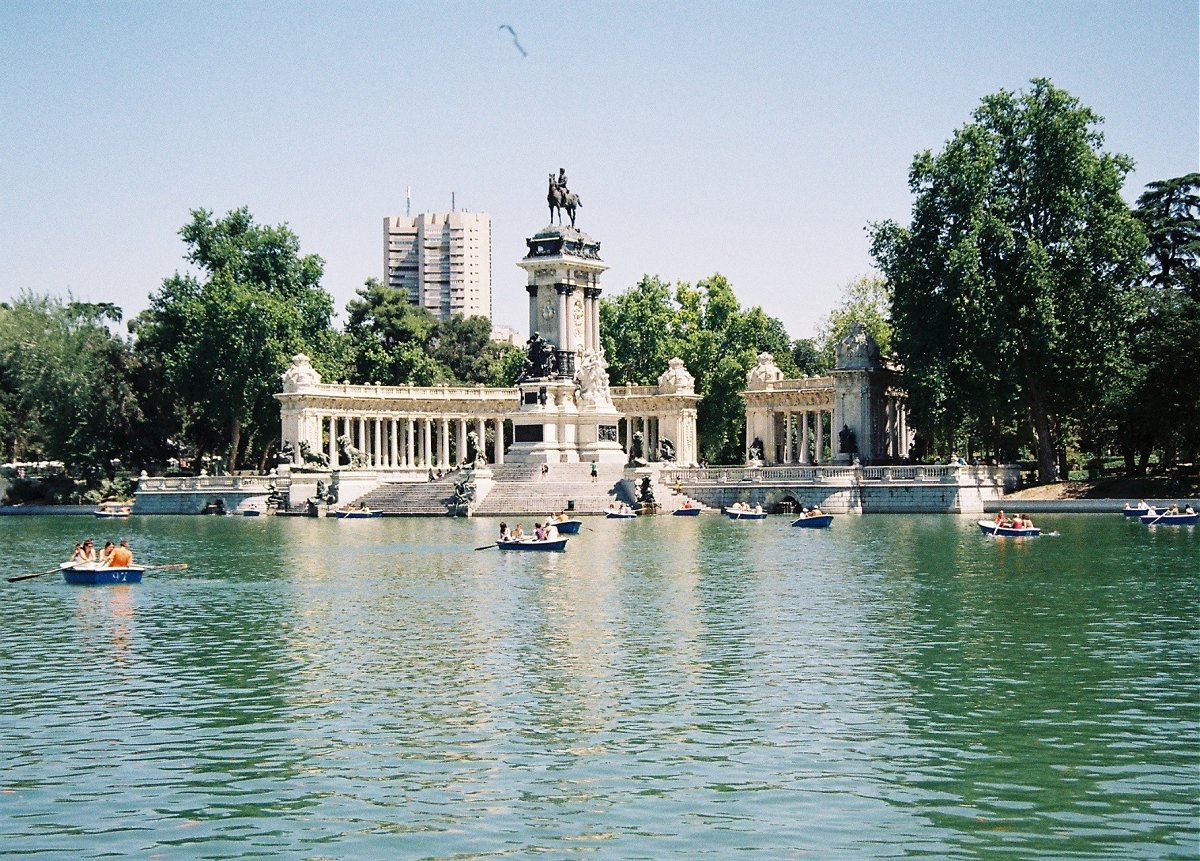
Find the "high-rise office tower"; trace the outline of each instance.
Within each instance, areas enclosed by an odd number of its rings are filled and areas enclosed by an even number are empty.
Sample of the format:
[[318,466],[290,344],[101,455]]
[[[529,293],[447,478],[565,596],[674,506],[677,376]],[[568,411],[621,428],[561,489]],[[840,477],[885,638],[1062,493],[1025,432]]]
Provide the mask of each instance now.
[[465,316],[479,315],[491,318],[491,241],[490,216],[485,213],[451,212],[447,213],[424,213],[414,217],[385,217],[384,222],[385,262],[385,282],[394,288],[405,291],[411,303],[426,308],[441,320],[454,314]]

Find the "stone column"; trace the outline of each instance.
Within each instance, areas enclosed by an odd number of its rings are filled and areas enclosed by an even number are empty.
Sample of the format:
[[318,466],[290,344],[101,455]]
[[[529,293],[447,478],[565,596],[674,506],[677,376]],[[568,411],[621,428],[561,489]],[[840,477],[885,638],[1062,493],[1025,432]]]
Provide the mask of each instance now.
[[465,417],[458,418],[457,436],[456,440],[458,465],[462,466],[466,465],[467,451],[467,421]]
[[475,418],[475,431],[477,438],[478,454],[486,462],[487,458],[486,435],[486,430],[485,419],[481,416]]
[[499,465],[504,465],[504,451],[505,447],[504,434],[504,418],[501,416],[494,418],[495,427],[494,450],[494,464]]
[[445,470],[450,469],[451,465],[450,461],[449,446],[450,420],[446,418],[442,418],[439,422],[439,468]]
[[405,435],[404,466],[411,469],[415,464],[415,419],[411,416],[405,416]]
[[426,469],[432,465],[432,447],[431,442],[432,418],[426,417],[422,419],[421,434],[422,434],[421,445],[421,462],[419,466]]
[[800,413],[801,427],[801,448],[799,460],[800,463],[806,465],[810,463],[809,452],[809,411],[805,410]]
[[336,444],[338,417],[332,414],[329,417],[329,427],[328,454],[331,467],[336,468],[337,464],[337,449]]
[[568,311],[569,287],[565,284],[557,284],[556,288],[557,296],[557,312],[558,320],[557,347],[560,351],[570,349],[568,343],[569,336]]
[[393,416],[389,421],[389,453],[388,466],[395,469],[398,465],[398,435],[399,427],[397,418]]
[[792,462],[793,437],[792,422],[792,413],[788,411],[783,412],[784,430],[784,437],[785,441],[784,445],[782,462],[786,465]]
[[815,431],[816,437],[816,445],[814,461],[817,465],[823,463],[824,433],[822,414],[822,410],[818,410],[814,413],[816,421],[816,427]]

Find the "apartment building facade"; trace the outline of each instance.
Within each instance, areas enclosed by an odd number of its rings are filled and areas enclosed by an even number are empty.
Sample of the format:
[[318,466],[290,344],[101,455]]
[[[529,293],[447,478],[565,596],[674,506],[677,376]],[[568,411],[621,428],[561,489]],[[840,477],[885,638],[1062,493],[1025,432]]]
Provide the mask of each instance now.
[[385,282],[395,289],[405,291],[411,304],[424,307],[441,320],[453,315],[492,317],[491,217],[487,213],[450,212],[446,213],[423,213],[414,217],[397,216],[384,218]]

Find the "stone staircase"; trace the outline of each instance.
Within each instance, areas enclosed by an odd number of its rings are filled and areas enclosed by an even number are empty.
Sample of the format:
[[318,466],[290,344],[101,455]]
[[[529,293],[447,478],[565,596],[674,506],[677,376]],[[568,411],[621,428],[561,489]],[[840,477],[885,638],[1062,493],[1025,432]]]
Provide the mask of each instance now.
[[385,516],[431,516],[448,514],[448,501],[454,497],[454,483],[462,480],[463,473],[455,470],[439,480],[431,482],[385,482],[352,502],[356,506],[362,502],[372,509],[382,511]]
[[540,464],[507,464],[493,467],[495,485],[475,506],[473,512],[476,516],[537,516],[568,510],[569,501],[574,501],[574,514],[602,514],[614,500],[632,502],[627,491],[618,485],[624,477],[624,464],[598,464],[598,478],[594,483],[590,477],[591,463],[567,464],[550,464],[548,474],[543,478]]

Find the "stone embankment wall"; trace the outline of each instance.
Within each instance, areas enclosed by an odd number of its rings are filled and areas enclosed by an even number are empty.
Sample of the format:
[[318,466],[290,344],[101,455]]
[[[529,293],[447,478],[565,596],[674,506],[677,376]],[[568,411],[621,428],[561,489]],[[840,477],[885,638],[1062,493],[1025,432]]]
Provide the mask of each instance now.
[[770,511],[784,507],[817,506],[831,513],[894,513],[911,512],[956,513],[984,512],[986,505],[1002,499],[1005,492],[1015,486],[1019,475],[1016,467],[971,467],[946,465],[875,467],[849,466],[804,466],[695,469],[663,469],[660,480],[667,488],[678,484],[685,494],[711,507],[725,507],[735,502],[758,503]]

